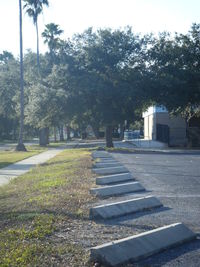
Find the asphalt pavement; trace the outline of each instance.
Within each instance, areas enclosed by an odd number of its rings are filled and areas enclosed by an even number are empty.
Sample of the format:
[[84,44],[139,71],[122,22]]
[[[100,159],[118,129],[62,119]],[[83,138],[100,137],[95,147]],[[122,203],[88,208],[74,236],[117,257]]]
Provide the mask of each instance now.
[[[134,230],[138,230],[142,232],[166,225],[178,222],[182,222],[199,235],[196,241],[189,243],[156,255],[138,264],[138,266],[180,266],[189,267],[193,266],[200,267],[200,152],[197,151],[188,153],[183,151],[175,152],[139,152],[132,153],[111,153],[115,158],[126,166],[133,175],[133,177],[137,180],[146,188],[146,192],[131,194],[117,198],[118,201],[135,197],[135,198],[144,196],[153,195],[160,199],[164,207],[150,211],[144,212],[138,214],[126,216],[122,218],[110,220],[109,223],[112,224],[128,225]],[[104,200],[104,203],[113,202],[113,199]]]

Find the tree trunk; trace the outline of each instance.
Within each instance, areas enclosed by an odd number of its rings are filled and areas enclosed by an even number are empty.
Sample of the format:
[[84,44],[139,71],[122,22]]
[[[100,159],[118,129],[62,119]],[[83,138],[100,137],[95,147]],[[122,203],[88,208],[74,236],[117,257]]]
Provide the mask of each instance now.
[[189,131],[189,121],[186,117],[185,121],[186,127],[186,138],[187,142],[186,146],[191,147],[192,147],[192,140],[190,140]]
[[97,126],[92,126],[93,131],[96,138],[97,139],[99,139],[99,127]]
[[47,128],[43,128],[39,130],[39,142],[40,146],[47,146],[45,145],[49,144],[49,129]]
[[49,128],[47,126],[45,129],[46,137],[46,141],[48,145],[49,143]]
[[78,138],[79,137],[78,132],[77,130],[74,130],[74,138]]
[[113,127],[111,125],[107,125],[109,126],[106,126],[106,134],[105,132],[106,138],[106,147],[111,148],[109,147],[113,147],[112,135]]
[[38,22],[37,19],[35,24],[36,26],[36,31],[37,45],[37,61],[38,73],[38,75],[40,70],[40,66],[39,51],[39,39],[38,26]]
[[124,138],[124,127],[123,123],[120,123],[120,140],[123,140]]
[[70,133],[70,128],[67,124],[66,130],[67,128],[67,141],[70,141],[71,140]]
[[62,125],[58,128],[60,128],[59,132],[60,136],[60,140],[61,142],[64,141],[63,127],[63,125]]
[[24,80],[23,61],[23,45],[22,26],[22,7],[21,0],[19,0],[19,15],[20,33],[20,125],[19,138],[18,143],[16,147],[16,151],[26,151],[26,149],[23,143],[23,139],[24,123]]
[[16,140],[17,138],[17,125],[15,121],[13,124],[13,140]]
[[81,139],[83,140],[87,138],[87,134],[85,130],[84,130],[82,131],[81,132]]
[[54,134],[54,142],[58,141],[57,140],[56,131],[56,127],[53,128]]

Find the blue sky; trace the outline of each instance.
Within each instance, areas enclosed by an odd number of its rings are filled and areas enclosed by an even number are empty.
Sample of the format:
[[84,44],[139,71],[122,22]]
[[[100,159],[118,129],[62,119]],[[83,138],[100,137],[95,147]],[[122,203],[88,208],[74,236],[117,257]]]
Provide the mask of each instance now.
[[[63,38],[65,39],[74,33],[81,32],[85,29],[91,26],[95,28],[104,27],[116,28],[123,27],[128,25],[132,26],[133,30],[138,33],[147,33],[152,32],[157,33],[160,31],[180,32],[184,33],[188,31],[193,22],[200,23],[199,15],[200,9],[200,0],[69,0],[49,0],[50,4],[50,8],[45,8],[43,13],[40,17],[39,22],[40,32],[44,31],[44,25],[48,23],[53,22],[60,25],[60,28],[64,30]],[[18,0],[0,0],[0,8],[1,12],[0,21],[0,34],[1,38],[0,45],[0,53],[4,50],[8,50],[17,56],[19,53],[19,39],[18,34],[19,30],[18,7]],[[23,25],[24,39],[24,50],[29,49],[36,50],[36,42],[35,31],[31,19],[24,15]],[[43,43],[41,37],[40,44],[40,48],[41,52],[45,52],[47,48]]]

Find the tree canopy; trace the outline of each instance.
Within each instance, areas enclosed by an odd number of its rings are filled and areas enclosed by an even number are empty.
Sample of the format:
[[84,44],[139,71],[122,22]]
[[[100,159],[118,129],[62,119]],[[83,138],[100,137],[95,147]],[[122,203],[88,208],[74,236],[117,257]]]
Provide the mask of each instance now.
[[[128,120],[132,121],[149,105],[154,104],[165,105],[171,113],[181,114],[188,120],[193,116],[199,114],[200,90],[200,25],[195,23],[187,34],[177,34],[173,36],[168,33],[162,33],[157,37],[150,35],[141,36],[136,34],[128,27],[122,30],[102,29],[95,31],[91,28],[66,40],[59,38],[62,31],[58,24],[50,23],[46,27],[42,35],[49,49],[45,55],[41,55],[40,77],[37,77],[37,58],[35,53],[28,51],[24,58],[25,72],[25,110],[26,124],[36,128],[49,127],[58,127],[62,125],[71,123],[78,125],[80,132],[90,125],[97,131],[101,127],[106,128],[107,145],[112,147],[112,129]],[[9,118],[17,118],[17,103],[19,80],[17,79],[18,61],[9,52],[5,51],[0,55],[0,89],[1,103],[0,116],[9,116]],[[8,100],[12,108],[6,113]],[[12,81],[7,83],[8,78]]]

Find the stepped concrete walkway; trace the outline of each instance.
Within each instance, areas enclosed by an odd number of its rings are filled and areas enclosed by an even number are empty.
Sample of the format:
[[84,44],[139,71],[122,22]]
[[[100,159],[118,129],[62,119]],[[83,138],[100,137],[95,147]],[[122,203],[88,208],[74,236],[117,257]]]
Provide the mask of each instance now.
[[10,165],[1,169],[0,170],[0,186],[2,186],[9,183],[11,179],[15,178],[26,173],[27,172],[36,165],[44,163],[54,157],[65,149],[67,147],[58,147],[60,148],[50,149],[49,150],[23,160]]

